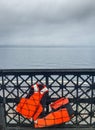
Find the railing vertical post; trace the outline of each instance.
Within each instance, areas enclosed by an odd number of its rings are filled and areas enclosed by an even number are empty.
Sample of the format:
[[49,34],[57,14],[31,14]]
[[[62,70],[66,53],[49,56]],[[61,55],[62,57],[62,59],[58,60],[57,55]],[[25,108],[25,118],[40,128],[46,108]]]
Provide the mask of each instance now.
[[[5,124],[4,103],[3,103],[3,95],[2,96],[0,95],[0,130],[5,130],[6,127],[6,123]],[[3,86],[2,83],[3,82],[3,74],[2,71],[0,71],[0,77],[2,78],[0,79],[1,84],[0,84],[0,88],[2,90],[2,86]],[[3,92],[3,91],[0,91]],[[1,93],[0,94],[1,94]]]
[[[48,75],[46,75],[46,84],[47,88],[49,86],[49,82]],[[47,105],[47,109],[46,111],[48,114],[49,111],[49,107]],[[48,88],[48,89],[49,89],[50,88]]]
[[6,127],[5,123],[5,121],[4,110],[3,103],[0,103],[0,130],[5,130],[5,125]]

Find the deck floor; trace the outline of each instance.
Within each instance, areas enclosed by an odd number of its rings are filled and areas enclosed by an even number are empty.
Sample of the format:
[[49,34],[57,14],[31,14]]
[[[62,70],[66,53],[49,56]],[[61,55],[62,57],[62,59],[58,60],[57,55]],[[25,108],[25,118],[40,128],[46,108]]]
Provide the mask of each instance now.
[[[72,130],[70,129],[75,130],[95,130],[95,128],[43,128],[43,130],[64,130],[62,129],[67,130]],[[30,130],[42,130],[40,129],[30,128],[26,128],[14,127],[16,128],[12,127],[14,128],[7,128],[3,130],[27,130],[25,129]],[[0,128],[0,130],[1,130],[1,129]]]

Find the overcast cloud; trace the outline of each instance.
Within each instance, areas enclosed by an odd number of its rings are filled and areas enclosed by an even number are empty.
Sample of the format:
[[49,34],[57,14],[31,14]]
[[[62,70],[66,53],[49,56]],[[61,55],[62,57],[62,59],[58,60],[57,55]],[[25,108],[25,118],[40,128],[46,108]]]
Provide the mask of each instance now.
[[8,44],[15,45],[24,45],[22,44],[28,45],[26,44],[33,45],[80,45],[78,44],[85,45],[90,44],[94,45],[95,43],[95,0],[0,0],[0,45],[10,45]]

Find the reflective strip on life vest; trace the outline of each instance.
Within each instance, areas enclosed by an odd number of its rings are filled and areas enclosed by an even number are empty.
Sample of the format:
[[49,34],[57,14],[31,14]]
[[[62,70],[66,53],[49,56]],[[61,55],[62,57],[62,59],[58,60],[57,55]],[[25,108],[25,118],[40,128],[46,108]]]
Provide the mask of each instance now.
[[34,88],[34,92],[39,92],[39,89],[37,84],[36,84],[32,86]]
[[47,91],[48,93],[48,88],[47,90],[46,86],[39,92],[42,94],[46,93]]
[[37,119],[34,123],[34,127],[37,128],[47,127],[60,124],[70,121],[71,118],[70,117],[66,108],[62,108],[64,109],[61,109],[57,111],[49,113],[46,117],[41,118]]

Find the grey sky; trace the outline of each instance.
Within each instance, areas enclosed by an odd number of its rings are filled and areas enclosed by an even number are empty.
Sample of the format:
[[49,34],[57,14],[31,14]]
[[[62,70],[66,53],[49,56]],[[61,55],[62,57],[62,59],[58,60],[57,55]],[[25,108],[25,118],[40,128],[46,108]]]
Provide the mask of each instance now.
[[95,42],[95,0],[0,0],[0,45],[9,45],[9,44],[13,45],[17,45],[21,44],[21,45],[25,44],[34,45],[60,45],[73,45],[71,44],[77,45],[82,44],[80,45],[85,45],[89,44],[89,45],[93,44],[94,46]]

